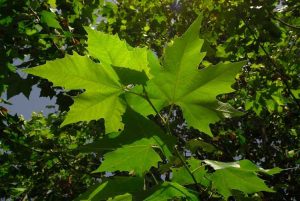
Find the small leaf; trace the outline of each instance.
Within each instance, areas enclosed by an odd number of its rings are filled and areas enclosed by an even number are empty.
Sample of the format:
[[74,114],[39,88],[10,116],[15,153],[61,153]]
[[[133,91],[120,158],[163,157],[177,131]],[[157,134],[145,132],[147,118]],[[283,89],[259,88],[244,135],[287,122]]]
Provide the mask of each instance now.
[[56,15],[54,13],[47,11],[42,11],[41,14],[41,22],[47,24],[48,27],[57,28],[61,29],[61,27],[59,23],[56,18]]
[[208,153],[211,153],[217,150],[216,147],[209,143],[202,141],[204,140],[198,139],[194,139],[189,141],[186,143],[188,149],[192,151],[194,153],[200,148],[204,151]]

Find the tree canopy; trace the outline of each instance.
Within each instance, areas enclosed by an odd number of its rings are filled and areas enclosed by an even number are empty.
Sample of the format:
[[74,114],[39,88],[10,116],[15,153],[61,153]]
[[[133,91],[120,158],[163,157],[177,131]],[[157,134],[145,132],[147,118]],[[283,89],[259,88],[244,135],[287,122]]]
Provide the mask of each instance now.
[[[228,200],[295,200],[299,199],[300,145],[300,56],[300,2],[295,0],[285,1],[230,1],[210,0],[176,1],[172,0],[158,1],[143,0],[139,1],[119,0],[114,1],[98,0],[62,0],[16,1],[0,0],[0,107],[0,189],[1,199],[20,200]],[[52,114],[33,113],[31,119],[25,119],[21,116],[11,114],[6,108],[11,98],[21,93],[28,97],[34,85],[41,89],[40,97],[57,97],[58,111]]]

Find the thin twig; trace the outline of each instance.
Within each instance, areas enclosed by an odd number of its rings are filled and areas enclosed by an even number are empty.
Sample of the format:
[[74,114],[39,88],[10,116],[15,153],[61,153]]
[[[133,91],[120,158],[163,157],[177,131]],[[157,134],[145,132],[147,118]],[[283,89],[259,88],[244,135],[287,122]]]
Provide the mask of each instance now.
[[273,20],[274,19],[278,21],[286,26],[291,28],[300,30],[300,27],[298,26],[292,25],[286,22],[281,19],[276,17],[277,16],[273,16]]
[[197,181],[193,174],[184,160],[180,154],[177,148],[177,145],[175,145],[175,149],[176,153],[178,156],[180,160],[183,164],[188,173],[189,173],[195,184],[197,191],[200,192],[200,189]]

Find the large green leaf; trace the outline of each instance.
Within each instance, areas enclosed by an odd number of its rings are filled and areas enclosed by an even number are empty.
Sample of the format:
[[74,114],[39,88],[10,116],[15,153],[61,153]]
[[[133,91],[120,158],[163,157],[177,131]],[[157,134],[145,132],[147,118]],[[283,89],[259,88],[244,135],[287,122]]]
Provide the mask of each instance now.
[[[212,135],[209,126],[210,123],[214,123],[223,117],[230,117],[238,113],[230,105],[222,103],[215,99],[218,94],[233,92],[231,86],[234,82],[235,75],[239,72],[244,62],[234,63],[221,63],[217,65],[208,67],[204,69],[198,70],[198,66],[204,57],[206,53],[200,52],[204,41],[198,37],[202,17],[198,17],[183,36],[174,40],[172,44],[166,48],[163,63],[163,68],[155,73],[155,77],[148,82],[147,89],[148,96],[153,103],[155,107],[159,110],[168,105],[177,105],[181,107],[184,116],[188,125]],[[153,109],[146,104],[148,103],[137,96],[127,94],[127,100],[132,107],[143,115],[148,115],[154,113]],[[140,88],[135,88],[133,92],[142,93]]]
[[172,200],[172,198],[184,198],[184,200],[193,201],[199,201],[198,197],[196,192],[189,190],[186,188],[174,182],[165,182],[163,183],[155,189],[154,193],[152,194],[148,197],[143,200],[146,201],[165,201]]
[[148,139],[144,138],[131,144],[122,146],[114,151],[104,154],[104,160],[98,169],[93,172],[102,172],[109,171],[107,172],[122,171],[127,171],[140,176],[143,176],[145,172],[149,170],[153,166],[157,166],[157,164],[161,159],[154,149],[155,145],[154,146],[155,141],[152,139]]
[[[262,179],[257,176],[257,172],[262,171],[260,168],[259,168],[249,160],[244,160],[233,162],[227,162],[229,163],[208,160],[204,160],[205,163],[213,167],[216,171],[212,174],[210,178],[212,182],[213,187],[222,195],[226,198],[232,195],[232,190],[238,190],[248,194],[254,193],[262,191],[271,192],[275,192],[267,186]],[[266,174],[268,172],[263,170]]]
[[94,201],[105,200],[111,198],[111,200],[128,200],[128,198],[132,198],[130,194],[133,194],[137,192],[142,192],[143,190],[142,185],[143,187],[143,181],[141,178],[135,177],[112,177],[114,178],[109,178],[100,183],[95,185],[88,190],[77,198],[76,201]]
[[86,27],[86,30],[88,34],[88,50],[90,55],[100,60],[100,62],[111,64],[114,66],[123,67],[138,71],[144,71],[148,76],[150,71],[148,65],[148,50],[145,48],[133,48],[129,46],[126,42],[121,40],[117,35],[110,35],[102,32],[96,31],[90,28]]
[[84,93],[75,98],[75,102],[71,107],[64,122],[63,121],[62,126],[68,124],[80,121],[88,121],[103,118],[105,119],[105,127],[107,133],[121,129],[123,129],[123,125],[121,121],[121,116],[125,111],[125,105],[119,95],[123,93],[123,88],[116,73],[110,65],[100,64],[94,62],[85,56],[81,56],[75,53],[72,55],[68,55],[64,58],[50,61],[45,64],[34,68],[26,69],[25,72],[45,78],[51,81],[57,86],[61,86],[67,89],[85,89]]

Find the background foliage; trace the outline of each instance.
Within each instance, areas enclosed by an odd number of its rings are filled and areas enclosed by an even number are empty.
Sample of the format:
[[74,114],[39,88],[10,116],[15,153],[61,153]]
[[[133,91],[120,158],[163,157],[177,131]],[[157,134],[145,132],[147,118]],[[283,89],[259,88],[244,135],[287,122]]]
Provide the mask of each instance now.
[[[66,110],[72,102],[65,92],[56,92],[49,82],[33,77],[21,78],[15,70],[25,67],[30,67],[42,64],[47,60],[63,57],[67,53],[76,51],[80,54],[85,54],[86,36],[83,26],[93,23],[98,30],[117,34],[133,46],[146,46],[156,51],[159,56],[163,54],[163,47],[177,35],[181,35],[196,17],[199,12],[205,14],[200,37],[206,39],[209,53],[202,67],[222,61],[236,61],[246,59],[248,62],[235,85],[236,93],[220,96],[219,100],[228,101],[237,108],[247,110],[247,114],[241,117],[219,122],[211,126],[214,136],[211,138],[202,133],[187,128],[183,120],[180,110],[174,108],[171,127],[180,143],[179,146],[184,146],[187,140],[201,137],[200,141],[191,141],[188,145],[198,159],[208,158],[223,161],[231,161],[239,159],[248,159],[265,168],[280,167],[286,170],[272,177],[265,175],[270,185],[275,187],[276,193],[262,193],[255,196],[265,200],[297,200],[299,196],[299,138],[300,126],[299,109],[299,57],[300,5],[298,1],[204,1],[117,1],[113,2],[95,1],[11,1],[1,0],[0,5],[1,13],[0,18],[1,90],[6,92],[11,97],[21,92],[28,96],[32,86],[38,82],[42,90],[41,96],[58,96],[59,110]],[[97,138],[102,134],[101,127],[102,123],[66,127],[64,132],[53,122],[61,122],[63,114],[53,115],[49,117],[35,116],[29,122],[9,115],[3,107],[1,113],[1,157],[1,195],[18,199],[34,197],[52,200],[75,198],[96,180],[97,176],[88,174],[97,167],[97,157],[92,154],[88,155],[76,154],[72,151],[75,147]],[[64,133],[71,138],[70,142],[60,136]],[[15,59],[21,60],[20,65],[16,65]],[[86,161],[90,161],[91,165],[86,168]],[[68,94],[77,94],[79,91],[72,91]],[[91,134],[90,129],[94,130],[96,134]],[[235,199],[243,199],[236,195]],[[101,17],[99,22],[96,14]],[[62,159],[66,162],[58,161]]]

